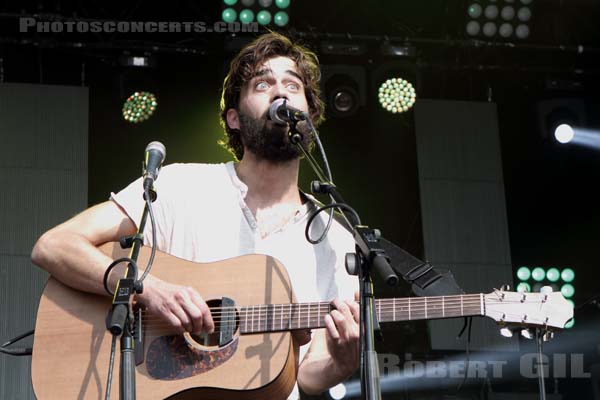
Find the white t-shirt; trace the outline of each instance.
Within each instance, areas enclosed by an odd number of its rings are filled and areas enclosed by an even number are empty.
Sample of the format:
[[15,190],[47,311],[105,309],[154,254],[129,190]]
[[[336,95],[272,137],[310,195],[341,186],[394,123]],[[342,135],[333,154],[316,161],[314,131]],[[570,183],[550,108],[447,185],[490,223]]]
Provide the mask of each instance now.
[[[334,219],[327,237],[320,243],[314,246],[305,239],[305,226],[315,207],[312,202],[306,202],[301,210],[286,225],[263,238],[257,228],[256,220],[244,200],[249,188],[237,177],[233,162],[222,164],[173,164],[163,167],[155,184],[158,195],[153,207],[156,222],[157,248],[174,256],[196,262],[212,262],[248,254],[264,254],[275,257],[286,267],[298,302],[329,301],[335,298],[351,299],[358,288],[358,278],[347,274],[344,263],[346,253],[354,251],[354,242],[350,233]],[[144,207],[142,182],[140,178],[118,193],[111,193],[111,198],[122,207],[137,227]],[[319,214],[311,228],[311,238],[316,239],[321,235],[327,221],[327,212]],[[148,219],[144,233],[145,244],[151,244],[151,225]],[[304,357],[309,346],[305,345],[300,350],[300,361]],[[289,398],[299,398],[296,385]]]

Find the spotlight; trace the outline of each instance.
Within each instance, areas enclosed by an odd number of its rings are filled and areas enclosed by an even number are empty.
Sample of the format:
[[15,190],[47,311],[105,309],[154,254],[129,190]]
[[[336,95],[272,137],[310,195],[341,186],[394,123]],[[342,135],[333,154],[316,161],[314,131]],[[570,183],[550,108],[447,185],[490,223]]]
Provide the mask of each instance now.
[[355,114],[360,107],[365,105],[366,99],[366,71],[362,66],[344,65],[322,65],[322,76],[323,88],[327,105],[327,109],[334,117],[348,117]]
[[586,119],[585,105],[583,100],[570,98],[572,99],[549,99],[539,102],[537,106],[538,116],[538,120],[540,132],[545,139],[555,143],[559,143],[564,144],[577,141],[580,134],[580,129],[586,126]]
[[379,86],[378,96],[380,104],[384,109],[393,113],[400,113],[408,111],[414,104],[416,100],[416,95],[415,90],[412,84],[405,80],[400,78],[392,78],[387,80]]
[[574,136],[574,132],[572,127],[568,124],[561,124],[555,129],[554,134],[554,136],[558,142],[564,144],[568,143],[572,140]]
[[125,102],[122,109],[122,113],[125,120],[132,123],[139,123],[150,118],[153,114],[157,107],[157,100],[154,94],[147,92],[134,92]]

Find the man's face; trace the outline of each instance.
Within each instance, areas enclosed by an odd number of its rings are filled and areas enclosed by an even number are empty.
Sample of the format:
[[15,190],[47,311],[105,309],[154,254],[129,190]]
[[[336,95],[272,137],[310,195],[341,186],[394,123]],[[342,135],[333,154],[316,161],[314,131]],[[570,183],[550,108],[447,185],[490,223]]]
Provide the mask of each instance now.
[[[229,110],[228,115],[228,122],[230,127],[241,131],[241,136],[245,149],[253,153],[259,158],[274,162],[284,162],[298,157],[300,153],[294,144],[290,143],[288,135],[289,129],[288,124],[282,125],[269,120],[267,116],[269,107],[276,98],[285,98],[292,107],[308,112],[308,107],[303,84],[294,61],[286,57],[277,57],[268,60],[259,68],[257,74],[243,86],[240,96],[239,110]],[[303,135],[305,145],[310,144],[310,134]]]

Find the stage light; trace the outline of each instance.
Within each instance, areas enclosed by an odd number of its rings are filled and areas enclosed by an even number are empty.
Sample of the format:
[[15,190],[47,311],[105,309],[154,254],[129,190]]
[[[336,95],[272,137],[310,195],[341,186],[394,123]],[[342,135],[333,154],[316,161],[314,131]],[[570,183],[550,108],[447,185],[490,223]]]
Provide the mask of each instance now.
[[508,38],[512,35],[514,30],[511,24],[507,23],[505,23],[500,26],[499,33],[503,38]]
[[240,22],[247,24],[253,22],[254,20],[254,14],[252,10],[248,9],[245,9],[241,11],[239,17]]
[[283,11],[280,11],[275,14],[274,19],[274,23],[278,26],[282,27],[286,26],[289,22],[289,18],[287,13]]
[[538,281],[538,282],[544,280],[546,274],[544,269],[540,267],[535,267],[532,272],[532,276],[533,280]]
[[546,279],[551,282],[555,282],[559,280],[560,278],[560,271],[556,268],[552,267],[554,268],[549,268],[546,272]]
[[237,18],[237,12],[232,8],[227,8],[223,10],[222,15],[222,20],[225,22],[229,23],[234,22]]
[[524,266],[521,266],[517,271],[517,276],[519,280],[523,281],[527,281],[531,276],[531,271],[528,267]]
[[475,4],[470,5],[468,8],[468,14],[471,18],[475,19],[479,18],[482,14],[483,10],[480,4],[475,3]]
[[257,23],[262,26],[266,26],[272,24],[282,27],[287,26],[290,21],[290,12],[291,0],[223,0],[222,20],[229,23],[237,21],[243,24],[248,24]]
[[532,16],[532,12],[528,2],[509,0],[478,0],[480,1],[469,1],[466,14],[467,18],[465,28],[467,35],[471,37],[482,36],[489,38],[501,38],[506,40],[515,39],[525,39],[529,37],[530,31],[528,24]]
[[134,92],[125,102],[122,109],[122,113],[125,120],[132,123],[138,123],[146,120],[152,116],[157,107],[157,99],[152,93],[146,92]]
[[411,83],[401,78],[392,78],[384,82],[380,87],[378,93],[379,102],[384,109],[393,113],[399,113],[407,111],[413,106],[416,100],[416,95],[415,90]]
[[523,293],[531,292],[531,287],[528,283],[524,282],[520,282],[517,286],[516,292]]
[[261,25],[268,25],[271,21],[272,17],[270,12],[265,10],[261,10],[257,15],[257,22]]
[[562,293],[564,297],[569,298],[574,296],[575,290],[574,286],[569,283],[565,283],[561,288],[561,293]]
[[516,29],[516,34],[517,38],[522,39],[527,39],[525,38],[529,37],[530,31],[528,26],[524,24],[520,24],[522,25],[518,25]]
[[481,27],[478,21],[471,21],[467,24],[466,29],[468,35],[472,36],[476,36],[480,33]]
[[573,281],[575,277],[575,273],[573,269],[569,268],[565,268],[561,273],[561,279],[566,282],[569,283]]
[[326,64],[322,66],[322,88],[327,107],[326,114],[330,114],[331,116],[345,118],[354,115],[360,107],[366,105],[366,71],[364,67],[360,66],[335,64],[331,65]]
[[568,124],[559,124],[561,125],[557,126],[554,132],[554,136],[558,142],[565,144],[570,142],[573,140],[574,136],[574,131],[572,127]]
[[290,0],[275,0],[275,2],[276,6],[282,9],[288,8],[290,5]]

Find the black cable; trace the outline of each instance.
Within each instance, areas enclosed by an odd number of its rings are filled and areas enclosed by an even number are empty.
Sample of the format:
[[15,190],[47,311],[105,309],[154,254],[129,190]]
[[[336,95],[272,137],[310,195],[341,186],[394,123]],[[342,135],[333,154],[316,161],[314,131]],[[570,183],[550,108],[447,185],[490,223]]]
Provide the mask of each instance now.
[[8,355],[17,356],[24,356],[32,354],[32,347],[21,348],[9,349],[7,347],[21,340],[26,337],[33,335],[35,332],[35,330],[30,330],[11,339],[0,346],[0,352]]
[[114,366],[114,362],[116,350],[116,343],[118,335],[113,335],[112,338],[111,351],[109,365],[109,369],[107,377],[106,391],[105,396],[105,400],[109,400],[110,396],[111,387],[113,370]]
[[459,392],[465,383],[467,379],[468,375],[470,358],[470,347],[471,335],[472,321],[472,317],[465,318],[465,323],[458,336],[459,337],[461,336],[467,326],[468,326],[467,336],[466,349],[466,360],[465,373],[462,381],[457,388],[455,392]]
[[[149,189],[145,189],[145,197],[148,210],[150,216],[150,220],[152,229],[152,241],[151,252],[149,260],[145,270],[142,276],[139,281],[140,283],[143,282],[146,277],[149,273],[153,264],[156,252],[156,227],[154,215],[152,207],[152,203],[149,191]],[[137,274],[136,277],[137,280]]]
[[[143,275],[139,280],[140,284],[144,280],[150,271],[154,261],[156,252],[156,228],[154,215],[152,207],[152,203],[149,190],[145,190],[145,197],[150,217],[151,227],[152,225],[152,241],[151,252],[149,260]],[[111,296],[115,295],[108,286],[108,277],[113,268],[120,263],[127,262],[134,268],[134,279],[138,281],[139,268],[136,262],[132,259],[128,257],[124,257],[113,261],[108,267],[104,274],[103,280],[104,290]]]
[[305,231],[305,235],[308,240],[311,241],[309,231],[311,225],[314,220],[318,214],[328,209],[339,208],[344,209],[352,214],[356,219],[360,226],[360,218],[354,209],[344,203],[332,203],[321,207],[317,209],[313,215],[309,219],[306,226]]

